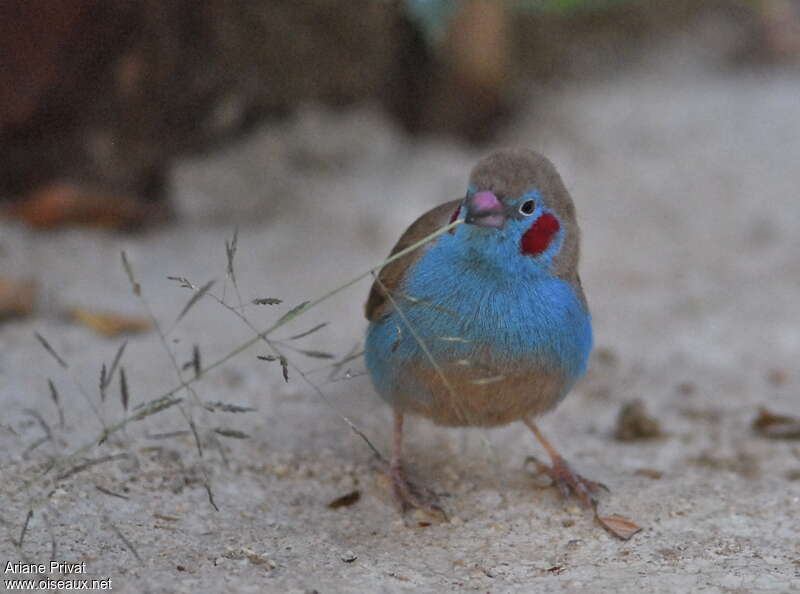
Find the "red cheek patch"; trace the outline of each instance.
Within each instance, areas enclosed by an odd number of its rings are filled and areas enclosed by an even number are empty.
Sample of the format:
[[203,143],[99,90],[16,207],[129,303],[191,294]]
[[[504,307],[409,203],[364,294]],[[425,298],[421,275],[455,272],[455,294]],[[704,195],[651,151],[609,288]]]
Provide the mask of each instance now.
[[522,238],[521,245],[521,249],[524,254],[533,255],[538,255],[545,251],[551,242],[553,235],[559,231],[560,225],[556,217],[549,213],[545,213],[540,216]]

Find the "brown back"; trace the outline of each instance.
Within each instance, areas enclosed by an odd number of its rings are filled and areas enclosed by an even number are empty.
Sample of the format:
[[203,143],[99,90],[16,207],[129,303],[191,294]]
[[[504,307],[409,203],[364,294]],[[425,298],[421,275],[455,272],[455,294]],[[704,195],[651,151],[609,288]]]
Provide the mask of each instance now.
[[[393,293],[399,288],[407,272],[430,246],[437,240],[433,241],[406,255],[388,264],[379,272],[378,277],[381,283],[374,282],[365,305],[365,315],[369,321],[375,321],[387,315],[391,309],[391,304],[380,284]],[[421,216],[403,233],[391,252],[390,256],[408,247],[446,225],[460,203],[460,199],[442,204],[432,209]]]

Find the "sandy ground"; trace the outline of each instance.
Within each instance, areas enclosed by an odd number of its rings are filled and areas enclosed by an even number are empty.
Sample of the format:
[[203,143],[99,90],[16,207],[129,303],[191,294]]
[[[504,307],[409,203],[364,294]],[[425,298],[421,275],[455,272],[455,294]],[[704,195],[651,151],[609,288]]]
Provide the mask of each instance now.
[[[221,297],[225,283],[225,242],[239,223],[238,279],[243,298],[278,297],[285,303],[246,309],[255,327],[265,328],[291,306],[324,293],[379,262],[408,223],[428,206],[460,195],[478,152],[441,141],[409,142],[369,108],[335,115],[310,108],[216,155],[181,163],[173,177],[173,198],[183,216],[177,225],[127,237],[77,229],[39,235],[11,222],[0,222],[1,274],[36,277],[41,288],[37,316],[0,326],[0,449],[0,561],[85,561],[90,577],[111,578],[115,592],[341,592],[474,590],[492,592],[787,592],[800,590],[800,442],[760,438],[750,427],[759,407],[800,416],[800,257],[800,79],[796,72],[735,70],[674,46],[609,79],[534,94],[528,114],[499,143],[538,147],[556,162],[575,199],[584,233],[583,279],[593,313],[598,348],[588,376],[541,426],[580,472],[610,485],[599,512],[624,514],[644,527],[630,542],[619,541],[523,469],[526,455],[541,452],[523,425],[497,430],[444,430],[421,420],[409,423],[408,452],[414,474],[441,494],[452,521],[428,526],[413,514],[402,521],[364,443],[341,420],[346,415],[385,453],[391,417],[365,381],[361,359],[343,366],[354,377],[330,381],[328,362],[286,351],[323,393],[322,397],[292,369],[285,384],[279,364],[255,359],[268,350],[260,344],[206,375],[179,407],[130,425],[80,460],[121,456],[64,476],[63,467],[44,473],[48,459],[96,439],[106,425],[123,418],[117,378],[96,416],[78,386],[98,405],[99,366],[110,363],[122,339],[106,339],[62,318],[70,305],[142,314],[119,262],[123,248],[180,365],[197,343],[207,365],[253,336],[233,313],[205,298],[175,328],[172,324],[191,293],[165,277],[178,274],[198,284],[217,278],[213,292]],[[366,280],[344,291],[274,335],[283,338],[326,321],[329,325],[295,345],[345,356],[363,339]],[[155,332],[130,338],[123,360],[133,407],[176,386],[176,373]],[[659,421],[664,436],[650,441],[620,442],[613,435],[621,405],[638,398]],[[204,411],[196,401],[220,401],[258,408],[246,414]],[[62,370],[34,338],[34,330],[46,337],[70,366]],[[329,510],[328,502],[357,488],[362,497],[352,506]],[[61,429],[46,378],[57,386],[67,420]],[[205,446],[201,459],[186,428],[190,414]],[[222,437],[213,428],[235,429],[251,435],[245,440]],[[220,511],[213,510],[203,486],[205,474]],[[44,429],[29,411],[37,411],[53,433],[43,442]],[[18,541],[29,508],[34,510],[20,548]],[[225,299],[237,302],[229,281]]]

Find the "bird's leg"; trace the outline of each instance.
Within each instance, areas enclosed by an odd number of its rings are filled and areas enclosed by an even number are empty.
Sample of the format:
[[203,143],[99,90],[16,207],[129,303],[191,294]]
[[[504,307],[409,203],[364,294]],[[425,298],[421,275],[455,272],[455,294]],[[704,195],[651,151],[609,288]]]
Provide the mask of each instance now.
[[447,519],[444,511],[438,504],[436,495],[430,490],[413,484],[407,479],[402,459],[402,433],[404,416],[402,412],[394,410],[394,427],[391,458],[389,465],[389,476],[392,482],[393,494],[403,513],[411,508],[420,509],[434,515],[439,515]]
[[564,498],[568,498],[571,494],[575,495],[586,508],[594,508],[596,501],[596,494],[602,489],[608,490],[604,485],[585,478],[574,472],[555,448],[544,436],[533,421],[529,419],[523,419],[524,423],[529,427],[551,458],[551,466],[548,466],[532,456],[528,457],[528,461],[532,461],[536,464],[538,473],[546,474],[551,478]]

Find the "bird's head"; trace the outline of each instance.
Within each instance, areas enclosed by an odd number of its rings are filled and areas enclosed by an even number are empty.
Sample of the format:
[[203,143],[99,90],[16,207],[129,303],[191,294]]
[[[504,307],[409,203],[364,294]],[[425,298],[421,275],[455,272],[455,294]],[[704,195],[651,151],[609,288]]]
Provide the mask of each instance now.
[[579,235],[573,202],[553,164],[543,156],[533,151],[521,149],[505,149],[493,153],[481,160],[472,170],[467,194],[452,218],[464,217],[466,224],[459,227],[459,231],[470,246],[493,257],[500,257],[510,265],[525,263],[529,266],[555,273],[559,276],[571,276],[577,268]]

